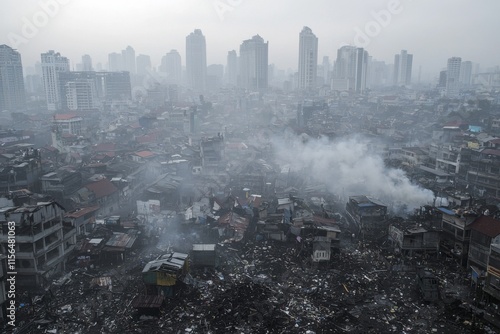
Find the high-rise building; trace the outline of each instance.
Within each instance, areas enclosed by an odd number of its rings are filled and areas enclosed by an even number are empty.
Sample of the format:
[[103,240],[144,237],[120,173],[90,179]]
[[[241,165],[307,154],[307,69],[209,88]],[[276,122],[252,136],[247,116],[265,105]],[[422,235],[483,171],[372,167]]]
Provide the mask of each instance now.
[[369,79],[366,85],[371,88],[375,87],[379,87],[392,84],[392,78],[388,77],[387,65],[384,61],[380,61],[373,59],[372,60],[369,67]]
[[442,70],[441,72],[440,70],[438,85],[437,87],[440,88],[446,88],[447,77],[447,73],[446,70]]
[[266,90],[268,86],[268,42],[265,42],[261,36],[257,35],[251,39],[243,41],[240,47],[240,62],[239,67],[240,81],[239,83],[241,88],[254,91],[259,91]]
[[95,72],[91,71],[71,71],[69,72],[65,72],[59,73],[58,83],[61,94],[60,104],[61,102],[61,109],[66,110],[90,110],[96,108],[98,104],[97,87],[98,84],[96,78]]
[[467,87],[470,86],[471,82],[472,74],[472,62],[470,61],[465,61],[461,63],[460,76],[460,82],[463,87]]
[[97,72],[96,74],[98,86],[97,87],[99,96],[102,96],[104,100],[108,101],[121,100],[130,100],[132,95],[131,90],[131,82],[130,73],[125,71],[120,72]]
[[238,58],[237,54],[235,50],[230,50],[232,51],[228,51],[227,59],[226,72],[225,74],[226,80],[227,85],[231,86],[235,86],[237,85],[238,73]]
[[407,50],[401,50],[401,53],[395,55],[393,77],[393,84],[397,86],[406,86],[411,84],[412,66],[413,59],[413,55],[407,53]]
[[304,27],[299,35],[299,52],[298,75],[298,88],[302,90],[308,90],[316,86],[317,67],[318,47],[318,39],[309,27]]
[[0,45],[0,111],[6,110],[13,111],[22,110],[26,108],[26,102],[21,55],[17,51],[6,45]]
[[87,54],[82,56],[82,71],[93,71],[92,60],[90,56],[90,55]]
[[362,48],[358,48],[354,46],[343,46],[338,50],[334,70],[332,82],[332,89],[342,91],[354,91],[362,94],[366,88],[366,83],[368,67],[368,52]]
[[137,74],[140,75],[146,75],[151,71],[152,67],[151,63],[151,59],[149,55],[143,55],[141,54],[137,56],[136,60],[136,64]]
[[123,64],[123,58],[121,53],[110,53],[108,56],[108,70],[111,72],[115,72],[122,71],[124,67]]
[[330,61],[328,56],[324,56],[323,58],[322,65],[322,74],[324,79],[324,83],[327,85],[331,84],[330,83],[331,76],[330,73]]
[[180,85],[182,78],[182,71],[181,56],[177,50],[174,49],[169,52],[162,58],[161,71],[166,73],[166,79],[169,84],[173,84]]
[[446,96],[454,98],[459,96],[460,87],[460,83],[459,78],[460,80],[461,58],[459,57],[453,57],[448,59],[447,66],[446,89]]
[[97,108],[98,104],[97,103],[96,89],[94,80],[89,79],[85,80],[72,81],[67,83],[65,89],[66,94],[67,108],[72,111],[91,110]]
[[46,53],[41,53],[41,59],[43,78],[47,107],[49,111],[53,111],[60,110],[62,107],[61,100],[62,102],[62,92],[59,83],[59,73],[64,72],[69,72],[70,67],[69,64],[69,60],[65,57],[61,56],[60,53],[55,53],[52,49]]
[[127,46],[126,50],[122,50],[122,54],[123,68],[122,70],[127,71],[131,74],[135,74],[136,72],[136,60],[135,51],[131,46]]
[[186,37],[186,65],[187,85],[188,87],[198,91],[204,91],[206,87],[206,73],[207,69],[206,54],[206,44],[205,37],[200,29],[196,29]]

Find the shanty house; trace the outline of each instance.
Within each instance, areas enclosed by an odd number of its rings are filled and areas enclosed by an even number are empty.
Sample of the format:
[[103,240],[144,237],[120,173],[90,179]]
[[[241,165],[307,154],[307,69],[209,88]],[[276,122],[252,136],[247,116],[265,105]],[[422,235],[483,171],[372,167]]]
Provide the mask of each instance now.
[[175,292],[175,288],[184,276],[189,271],[188,254],[173,252],[161,256],[155,260],[148,262],[145,266],[142,272],[143,280],[146,285],[147,289],[150,294],[154,294],[166,296],[173,296]]

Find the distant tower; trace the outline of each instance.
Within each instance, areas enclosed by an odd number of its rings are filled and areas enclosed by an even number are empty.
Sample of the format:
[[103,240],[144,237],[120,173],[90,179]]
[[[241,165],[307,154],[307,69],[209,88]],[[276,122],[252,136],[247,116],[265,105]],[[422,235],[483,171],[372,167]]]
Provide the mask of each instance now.
[[61,72],[69,72],[70,68],[68,59],[60,55],[60,53],[55,53],[52,49],[49,52],[41,54],[41,61],[44,87],[46,95],[47,109],[50,111],[60,110],[62,107],[61,103],[62,99],[61,94],[63,93],[60,88],[58,74]]
[[264,42],[263,38],[258,35],[252,37],[252,39],[246,40],[240,45],[240,64],[239,62],[240,87],[246,89],[253,91],[259,91],[266,90],[268,86],[268,42]]
[[318,39],[309,27],[304,27],[299,35],[299,53],[298,76],[298,88],[302,90],[308,90],[315,87],[316,83],[318,48]]
[[229,51],[227,56],[226,77],[226,83],[230,86],[236,86],[237,84],[238,72],[238,58],[237,54],[235,50],[230,50],[232,51]]
[[472,74],[472,62],[470,61],[465,61],[461,63],[460,76],[460,82],[463,87],[467,87],[470,86],[471,82]]
[[177,50],[173,49],[162,58],[162,72],[166,73],[167,77],[166,79],[168,83],[173,84],[180,85],[182,77],[182,70],[181,57]]
[[151,63],[151,59],[149,55],[143,55],[141,54],[136,57],[136,66],[137,74],[140,75],[147,75],[151,69],[152,67]]
[[368,60],[369,56],[367,51],[362,48],[358,48],[354,46],[342,46],[337,52],[337,58],[335,63],[332,84],[332,89],[340,91],[354,91],[358,93],[363,93],[366,88],[366,84],[368,64]]
[[459,78],[460,80],[461,58],[459,57],[453,57],[448,59],[447,66],[446,89],[446,96],[454,98],[459,96],[460,85]]
[[207,69],[206,56],[206,42],[205,37],[200,29],[196,29],[186,37],[186,64],[187,86],[195,90],[203,92],[206,88],[206,73]]
[[406,86],[411,84],[411,83],[413,56],[412,54],[408,54],[406,50],[401,50],[400,54],[395,55],[394,66],[394,72],[393,70],[394,78],[394,85],[401,86]]
[[123,54],[119,53],[114,52],[116,53],[110,53],[108,56],[108,70],[111,72],[118,72],[123,70],[123,60],[122,55]]
[[22,66],[20,53],[6,45],[0,45],[0,112],[4,110],[13,111],[22,110],[26,108],[26,100]]
[[82,56],[82,71],[93,71],[92,60],[90,56],[90,55],[86,55],[88,54]]
[[136,72],[136,60],[135,51],[131,46],[127,46],[126,50],[122,50],[122,54],[123,70],[127,71],[131,74],[135,74]]

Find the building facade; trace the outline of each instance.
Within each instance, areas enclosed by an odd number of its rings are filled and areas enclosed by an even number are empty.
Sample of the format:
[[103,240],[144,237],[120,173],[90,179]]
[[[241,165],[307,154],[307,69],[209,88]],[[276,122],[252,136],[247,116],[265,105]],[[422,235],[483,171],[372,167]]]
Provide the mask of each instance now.
[[461,57],[453,57],[448,59],[447,65],[446,80],[446,96],[451,98],[455,98],[459,96],[460,88],[460,79],[461,61]]
[[41,54],[41,62],[44,86],[46,98],[47,108],[50,111],[55,111],[63,108],[62,102],[63,98],[62,97],[63,93],[61,90],[59,82],[59,73],[64,72],[69,72],[70,69],[69,64],[69,60],[65,57],[61,56],[60,53],[55,53],[52,49],[46,53]]
[[206,88],[206,73],[207,69],[206,56],[206,44],[205,37],[200,29],[196,29],[186,37],[186,65],[187,85],[188,87],[197,91],[204,91]]
[[264,39],[260,35],[255,35],[250,39],[243,42],[240,47],[240,87],[252,91],[259,91],[266,90],[268,86],[268,42],[264,42]]
[[394,85],[399,86],[407,86],[411,84],[412,68],[413,59],[413,55],[407,53],[407,50],[401,50],[400,54],[395,55],[393,76],[394,74]]
[[309,27],[304,27],[299,36],[299,53],[298,76],[298,86],[299,90],[308,90],[313,88],[316,86],[318,49],[318,39]]
[[358,93],[363,93],[366,88],[366,84],[368,65],[368,52],[362,48],[358,48],[354,46],[343,46],[338,50],[334,70],[332,84],[332,89],[339,91],[350,91]]
[[181,56],[177,50],[174,49],[169,52],[162,58],[162,62],[161,66],[162,72],[166,73],[166,79],[169,84],[173,84],[180,85],[182,81],[182,69]]
[[66,262],[70,253],[74,249],[76,241],[76,232],[74,227],[63,224],[64,208],[54,201],[36,205],[17,207],[11,207],[0,209],[0,223],[2,230],[0,237],[0,242],[2,253],[6,253],[8,242],[8,222],[14,222],[16,230],[16,285],[27,287],[43,287],[48,283],[47,279],[59,272],[64,270]]
[[6,45],[0,45],[0,111],[4,110],[13,111],[24,110],[26,107],[26,100],[23,75],[23,71],[21,59],[21,55],[15,50]]

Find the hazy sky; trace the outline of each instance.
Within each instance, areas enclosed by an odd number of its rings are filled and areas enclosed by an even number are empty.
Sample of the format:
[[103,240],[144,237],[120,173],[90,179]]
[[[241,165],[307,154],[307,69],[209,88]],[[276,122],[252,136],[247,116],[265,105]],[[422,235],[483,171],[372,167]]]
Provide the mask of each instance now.
[[[24,66],[29,66],[40,60],[40,53],[52,49],[69,58],[72,66],[80,62],[83,54],[90,54],[94,64],[100,61],[106,67],[107,55],[112,52],[119,52],[130,44],[138,54],[150,54],[154,66],[158,65],[162,56],[173,48],[179,51],[185,65],[185,37],[196,28],[201,29],[207,41],[207,64],[226,64],[227,51],[234,49],[238,51],[242,41],[259,33],[269,43],[269,62],[282,69],[297,69],[298,57],[298,34],[304,26],[309,26],[319,39],[319,63],[326,54],[333,60],[339,47],[346,44],[364,46],[374,58],[392,63],[394,55],[404,48],[414,55],[414,76],[420,64],[424,73],[434,73],[446,66],[447,57],[457,56],[479,63],[483,69],[500,64],[500,45],[497,34],[500,30],[500,0],[494,0],[330,0],[144,0],[140,1],[118,0],[0,0],[0,43],[15,47],[21,53]],[[376,12],[390,15],[379,15],[380,24],[376,20]],[[36,30],[27,28],[34,24]]]

